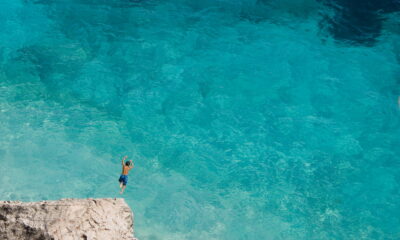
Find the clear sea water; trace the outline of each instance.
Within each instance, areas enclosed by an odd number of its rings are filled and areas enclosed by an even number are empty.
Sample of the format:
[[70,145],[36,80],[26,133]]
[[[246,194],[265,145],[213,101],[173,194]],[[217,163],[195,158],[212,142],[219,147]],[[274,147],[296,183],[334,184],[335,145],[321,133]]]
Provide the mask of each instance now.
[[30,201],[65,198],[118,197],[118,179],[120,172],[120,158],[127,153],[134,161],[137,167],[130,173],[128,187],[124,197],[135,213],[135,234],[142,240],[218,239],[245,240],[400,239],[400,111],[397,101],[400,91],[400,6],[398,1],[348,0],[327,1],[307,0],[30,0],[2,0],[0,7],[0,199]]

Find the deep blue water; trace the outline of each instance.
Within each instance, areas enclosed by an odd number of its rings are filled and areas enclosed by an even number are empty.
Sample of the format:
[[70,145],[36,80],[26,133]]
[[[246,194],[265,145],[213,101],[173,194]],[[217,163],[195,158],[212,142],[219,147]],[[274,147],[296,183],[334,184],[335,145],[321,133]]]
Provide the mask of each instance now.
[[127,154],[133,158],[136,168],[131,172],[125,198],[135,213],[135,233],[141,240],[174,239],[275,239],[314,240],[329,239],[400,239],[400,111],[397,101],[400,91],[400,1],[233,0],[142,0],[3,0],[0,7],[0,199],[25,201],[79,197],[118,197],[118,178],[120,171],[120,157]]

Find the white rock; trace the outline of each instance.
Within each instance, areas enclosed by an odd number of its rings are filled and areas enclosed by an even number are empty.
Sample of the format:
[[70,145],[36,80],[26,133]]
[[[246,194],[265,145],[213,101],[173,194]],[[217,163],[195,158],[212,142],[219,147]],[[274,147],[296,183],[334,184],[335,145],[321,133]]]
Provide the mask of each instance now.
[[9,240],[70,240],[136,240],[133,236],[133,213],[129,207],[123,199],[62,199],[57,201],[26,202],[0,201],[0,239]]

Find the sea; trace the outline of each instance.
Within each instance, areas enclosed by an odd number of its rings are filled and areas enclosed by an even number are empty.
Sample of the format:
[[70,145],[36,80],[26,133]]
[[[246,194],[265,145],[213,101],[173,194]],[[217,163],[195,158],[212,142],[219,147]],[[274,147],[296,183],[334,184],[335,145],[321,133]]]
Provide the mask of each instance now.
[[[400,240],[400,0],[1,0],[0,5],[0,200],[34,201],[67,198],[124,198],[134,212],[135,236],[142,240],[318,240],[365,239]],[[121,158],[126,154],[136,166],[131,170],[125,194],[120,195],[118,179],[121,172]]]

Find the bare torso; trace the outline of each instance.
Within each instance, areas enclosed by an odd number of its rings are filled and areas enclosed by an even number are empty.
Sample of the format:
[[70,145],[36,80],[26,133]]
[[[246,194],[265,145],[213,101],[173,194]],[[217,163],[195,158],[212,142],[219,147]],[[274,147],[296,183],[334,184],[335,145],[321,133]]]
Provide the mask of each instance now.
[[122,175],[128,175],[129,171],[131,168],[128,166],[124,165],[122,168]]

